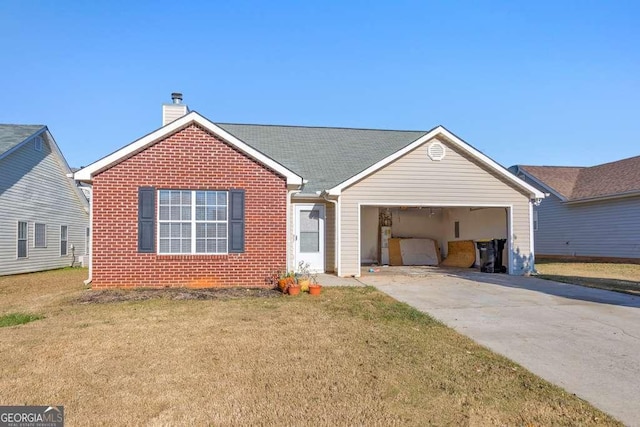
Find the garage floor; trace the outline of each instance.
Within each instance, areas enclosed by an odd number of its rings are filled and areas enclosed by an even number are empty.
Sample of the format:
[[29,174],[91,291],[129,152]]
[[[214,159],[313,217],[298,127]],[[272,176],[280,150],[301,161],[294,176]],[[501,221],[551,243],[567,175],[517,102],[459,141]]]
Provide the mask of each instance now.
[[482,273],[473,269],[443,269],[435,267],[381,267],[379,272],[369,273],[366,266],[359,281],[372,286],[431,315],[478,342],[517,362],[536,374],[585,399],[628,425],[640,426],[640,297],[548,281],[535,278]]

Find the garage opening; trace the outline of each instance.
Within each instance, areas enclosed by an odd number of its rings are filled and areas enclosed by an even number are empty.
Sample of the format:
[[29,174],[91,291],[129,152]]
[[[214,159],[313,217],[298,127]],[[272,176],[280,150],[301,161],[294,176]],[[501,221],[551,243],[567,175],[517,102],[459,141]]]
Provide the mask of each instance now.
[[382,205],[380,206],[361,206],[360,217],[360,258],[362,266],[405,265],[423,265],[436,266],[449,257],[458,255],[458,251],[464,252],[459,266],[480,268],[481,256],[476,242],[497,239],[507,240],[499,256],[504,267],[508,269],[509,251],[510,209],[506,207],[482,206],[410,206]]

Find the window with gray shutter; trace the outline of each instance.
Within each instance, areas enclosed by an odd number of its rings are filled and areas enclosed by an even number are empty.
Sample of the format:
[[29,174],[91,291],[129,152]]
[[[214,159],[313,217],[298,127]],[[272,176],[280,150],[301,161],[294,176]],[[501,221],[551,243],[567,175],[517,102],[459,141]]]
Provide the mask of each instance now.
[[[243,251],[243,226],[238,230],[238,222],[243,220],[243,206],[238,201],[238,196],[232,191],[188,190],[158,190],[158,254],[225,254],[233,251],[231,245],[231,223],[235,224],[236,247]],[[234,222],[231,219],[233,206],[236,210]],[[231,200],[236,200],[235,206]]]

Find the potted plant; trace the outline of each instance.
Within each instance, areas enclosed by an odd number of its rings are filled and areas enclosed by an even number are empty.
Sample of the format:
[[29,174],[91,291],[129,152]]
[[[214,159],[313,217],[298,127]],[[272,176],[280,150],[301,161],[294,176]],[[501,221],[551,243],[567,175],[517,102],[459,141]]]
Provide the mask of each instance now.
[[279,272],[278,277],[278,286],[280,290],[284,293],[286,292],[288,287],[293,283],[295,283],[295,274],[291,271],[289,271],[283,270]]
[[287,288],[287,292],[291,295],[293,296],[298,295],[301,291],[301,287],[298,283],[292,282],[294,283],[289,284]]
[[309,286],[309,294],[312,295],[320,295],[322,286],[318,283],[317,279],[317,275],[312,275],[310,279],[311,282]]
[[309,290],[310,278],[310,263],[303,261],[298,262],[297,277],[297,282],[301,287],[301,291],[305,292]]

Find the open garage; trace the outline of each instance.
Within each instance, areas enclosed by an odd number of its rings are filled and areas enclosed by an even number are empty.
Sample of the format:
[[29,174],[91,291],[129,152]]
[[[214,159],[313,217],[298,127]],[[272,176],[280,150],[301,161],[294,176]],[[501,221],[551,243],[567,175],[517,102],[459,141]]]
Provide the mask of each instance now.
[[[532,206],[544,196],[541,192],[520,180],[500,165],[441,127],[324,194],[337,196],[336,235],[337,273],[341,276],[360,276],[361,265],[385,264],[382,237],[386,232],[391,239],[433,239],[442,259],[451,258],[450,248],[462,245],[475,246],[475,242],[488,239],[503,239],[502,262],[508,274],[522,275],[534,269],[532,225]],[[476,249],[467,249],[471,254],[471,265],[479,263]],[[419,265],[419,260],[411,259],[410,265]],[[409,246],[416,246],[418,242],[410,242]]]
[[[510,207],[469,206],[388,206],[361,206],[360,237],[360,260],[362,265],[439,265],[443,259],[449,257],[449,242],[464,241],[483,241],[495,239],[509,240]],[[473,259],[454,266],[469,267],[477,264],[480,257],[476,245],[472,242]],[[499,266],[508,266],[508,248],[503,247],[501,253],[496,256],[500,260],[496,267],[496,271],[500,271]]]

